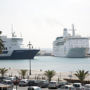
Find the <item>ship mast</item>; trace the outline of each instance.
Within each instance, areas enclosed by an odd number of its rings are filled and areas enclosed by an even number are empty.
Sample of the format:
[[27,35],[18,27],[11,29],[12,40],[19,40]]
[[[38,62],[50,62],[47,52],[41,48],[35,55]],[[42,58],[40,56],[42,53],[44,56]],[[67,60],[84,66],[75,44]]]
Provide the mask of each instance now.
[[12,34],[11,32],[12,36],[13,37],[14,37],[13,32],[13,25],[12,23],[11,28]]
[[72,34],[73,38],[75,35],[75,31],[74,24],[72,24]]
[[13,23],[11,27],[12,33],[12,37],[16,37],[15,34],[14,30],[13,29]]

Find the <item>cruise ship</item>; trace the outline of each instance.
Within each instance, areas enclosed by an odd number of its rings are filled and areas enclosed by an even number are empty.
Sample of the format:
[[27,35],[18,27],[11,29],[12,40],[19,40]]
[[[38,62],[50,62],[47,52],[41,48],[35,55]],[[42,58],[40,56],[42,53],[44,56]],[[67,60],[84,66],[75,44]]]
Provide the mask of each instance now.
[[63,32],[63,36],[59,37],[57,37],[55,41],[53,43],[53,55],[56,56],[62,57],[75,58],[81,58],[86,57],[87,52],[88,54],[89,44],[89,38],[87,37],[82,37],[78,35],[75,35],[75,32],[74,25],[72,25],[72,35],[68,33],[68,29],[66,28],[64,28]]
[[8,38],[10,37],[4,36],[0,36],[0,40],[1,39],[4,46],[4,48],[0,54],[0,60],[6,59],[4,60],[12,59],[10,60],[17,59],[33,59],[35,55],[39,52],[39,49],[35,49],[31,48],[30,44],[31,45],[29,42],[28,46],[29,44],[29,48],[26,48],[22,47],[23,38],[21,37],[16,37],[15,33],[13,31],[12,36],[13,37]]

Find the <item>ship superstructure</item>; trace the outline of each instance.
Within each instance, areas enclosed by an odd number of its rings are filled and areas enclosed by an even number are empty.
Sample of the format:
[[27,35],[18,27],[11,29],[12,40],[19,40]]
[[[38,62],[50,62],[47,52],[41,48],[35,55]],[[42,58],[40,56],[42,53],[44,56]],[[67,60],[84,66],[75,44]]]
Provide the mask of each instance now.
[[87,52],[88,52],[89,46],[89,38],[87,37],[83,37],[75,35],[75,32],[74,25],[72,25],[72,35],[69,34],[67,28],[64,28],[63,35],[62,37],[57,37],[55,41],[53,43],[53,55],[56,56],[65,57],[76,58],[80,58],[85,57]]
[[4,51],[3,49],[2,52],[0,55],[0,59],[33,59],[36,54],[38,53],[39,49],[35,49],[31,48],[27,49],[29,48],[22,48],[21,45],[22,47],[23,38],[21,37],[16,37],[15,33],[12,33],[12,37],[10,38],[9,38],[6,36],[0,36],[0,38],[3,42],[4,47]]

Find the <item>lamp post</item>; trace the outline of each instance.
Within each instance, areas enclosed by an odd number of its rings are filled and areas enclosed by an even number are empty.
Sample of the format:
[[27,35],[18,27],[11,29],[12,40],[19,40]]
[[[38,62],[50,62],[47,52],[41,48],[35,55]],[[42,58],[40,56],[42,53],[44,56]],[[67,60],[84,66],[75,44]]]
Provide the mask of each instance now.
[[[29,69],[29,75],[31,75],[31,58],[29,61],[29,67],[30,71]],[[31,45],[32,45],[29,40],[29,45],[28,43],[29,49],[31,49]]]
[[17,84],[18,82],[17,81],[18,77],[16,75],[16,90],[17,90]]
[[30,62],[30,68],[29,75],[31,75],[31,58],[29,64]]

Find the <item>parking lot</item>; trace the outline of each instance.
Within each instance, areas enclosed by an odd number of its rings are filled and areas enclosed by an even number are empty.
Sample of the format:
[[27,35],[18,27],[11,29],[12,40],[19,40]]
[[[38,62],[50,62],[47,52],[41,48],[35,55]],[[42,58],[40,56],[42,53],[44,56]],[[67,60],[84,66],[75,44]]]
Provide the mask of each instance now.
[[[28,90],[28,87],[21,87],[17,86],[17,90]],[[40,88],[43,90],[65,90],[63,89],[59,89],[61,88],[56,89],[52,89],[44,88]],[[16,89],[16,86],[13,87]]]

